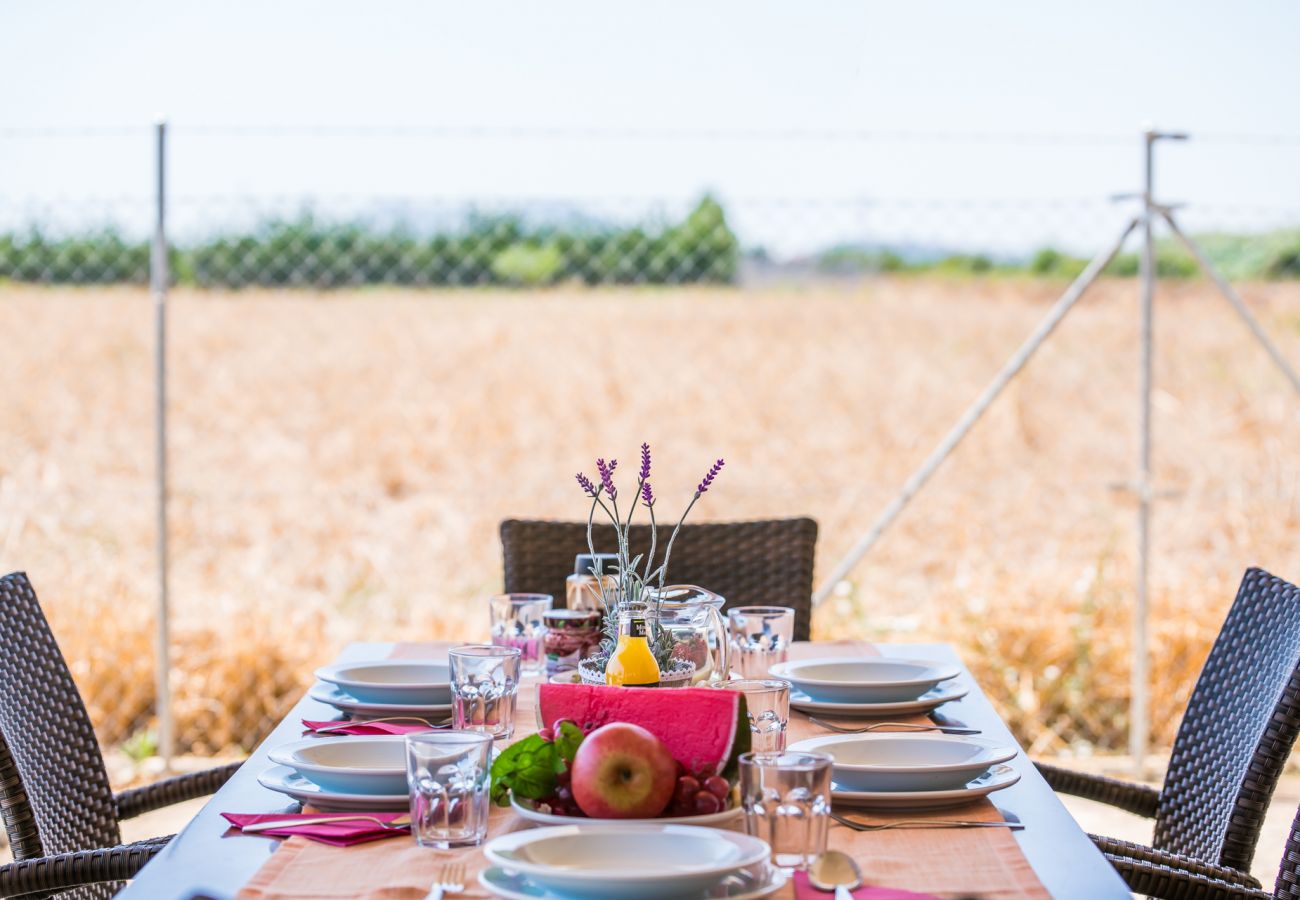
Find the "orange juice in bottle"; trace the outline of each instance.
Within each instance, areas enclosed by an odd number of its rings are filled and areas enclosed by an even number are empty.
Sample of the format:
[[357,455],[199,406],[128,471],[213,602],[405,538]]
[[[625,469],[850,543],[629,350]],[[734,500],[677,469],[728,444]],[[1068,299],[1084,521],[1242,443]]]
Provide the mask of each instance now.
[[661,674],[658,664],[649,646],[647,621],[643,610],[621,612],[619,619],[619,632],[617,644],[607,663],[605,677],[606,684],[611,685],[655,687],[659,686]]

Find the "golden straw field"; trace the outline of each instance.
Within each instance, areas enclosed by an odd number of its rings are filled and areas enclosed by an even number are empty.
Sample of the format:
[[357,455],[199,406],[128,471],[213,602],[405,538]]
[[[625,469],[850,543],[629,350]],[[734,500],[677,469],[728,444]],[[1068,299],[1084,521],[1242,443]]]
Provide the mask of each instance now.
[[[172,537],[177,707],[183,748],[204,754],[249,744],[348,639],[481,638],[487,624],[481,596],[501,586],[496,523],[505,516],[582,517],[587,509],[572,476],[599,455],[632,458],[643,439],[653,444],[661,508],[676,510],[717,455],[728,465],[693,517],[699,520],[809,514],[820,520],[819,571],[826,574],[1039,319],[1064,285],[1047,281],[901,277],[852,286],[750,290],[659,289],[522,292],[175,293],[170,310]],[[1114,486],[1133,476],[1137,447],[1136,283],[1105,281],[1089,296],[815,620],[816,635],[954,641],[1033,753],[1121,750],[1125,739],[1134,557],[1134,503]],[[142,738],[150,715],[154,552],[151,299],[140,289],[0,288],[0,569],[30,573],[106,743]],[[1300,579],[1300,401],[1207,284],[1161,283],[1157,311],[1156,476],[1165,496],[1154,515],[1152,662],[1154,738],[1169,743],[1183,701],[1246,565]],[[1282,350],[1300,366],[1300,284],[1262,284],[1242,288]]]

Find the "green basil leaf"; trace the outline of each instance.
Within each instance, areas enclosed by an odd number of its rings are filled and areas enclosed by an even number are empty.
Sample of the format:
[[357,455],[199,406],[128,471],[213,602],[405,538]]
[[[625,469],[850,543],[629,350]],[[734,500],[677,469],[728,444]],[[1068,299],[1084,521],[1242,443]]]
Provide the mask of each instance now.
[[554,744],[563,763],[571,766],[577,751],[585,736],[577,725],[566,720],[561,725],[559,733],[555,735]]
[[493,802],[500,806],[508,805],[511,792],[523,798],[541,800],[553,794],[557,786],[556,775],[564,767],[554,743],[543,741],[538,735],[531,735],[506,748],[497,758],[491,767],[491,795]]

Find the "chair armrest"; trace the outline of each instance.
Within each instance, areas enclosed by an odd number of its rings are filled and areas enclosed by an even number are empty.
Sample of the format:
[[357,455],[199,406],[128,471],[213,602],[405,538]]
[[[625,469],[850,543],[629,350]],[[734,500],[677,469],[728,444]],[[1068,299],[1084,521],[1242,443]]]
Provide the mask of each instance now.
[[1154,818],[1160,794],[1156,788],[1098,775],[1083,773],[1035,761],[1035,766],[1052,788],[1056,791],[1100,802],[1149,818]]
[[81,885],[129,880],[165,846],[171,837],[164,837],[108,848],[73,852],[29,859],[0,865],[0,895],[5,897],[49,891],[59,891]]
[[1157,849],[1143,844],[1090,834],[1092,839],[1108,858],[1123,858],[1130,861],[1186,871],[1192,874],[1220,881],[1232,883],[1255,889],[1263,888],[1260,882],[1248,872],[1210,862],[1169,851]]
[[[1241,898],[1245,900],[1272,900],[1274,894],[1259,887],[1231,880],[1217,878],[1181,867],[1168,865],[1125,856],[1113,856],[1108,853],[1107,858],[1135,894],[1174,900],[1199,900],[1203,898]],[[1200,862],[1182,857],[1185,862],[1193,864]],[[1229,869],[1239,878],[1244,874]],[[1211,870],[1225,867],[1210,866]]]
[[119,819],[126,819],[179,802],[205,796],[214,792],[226,782],[242,764],[234,763],[200,772],[173,777],[146,786],[117,793],[114,797]]

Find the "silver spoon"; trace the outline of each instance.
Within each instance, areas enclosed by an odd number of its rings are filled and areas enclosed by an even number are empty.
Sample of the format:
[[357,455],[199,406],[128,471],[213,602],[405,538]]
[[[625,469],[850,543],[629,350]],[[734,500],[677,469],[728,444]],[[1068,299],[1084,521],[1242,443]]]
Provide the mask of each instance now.
[[852,900],[851,892],[861,885],[861,873],[855,861],[845,853],[835,850],[826,850],[815,859],[808,870],[809,881],[812,886],[821,891],[835,891],[835,900]]

